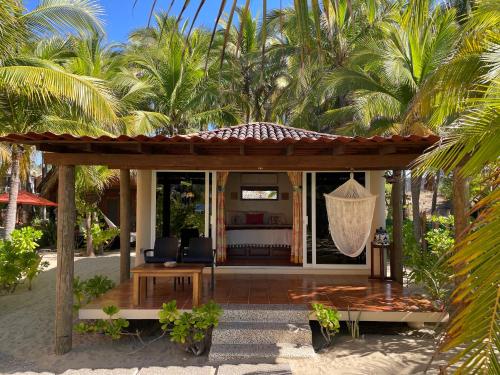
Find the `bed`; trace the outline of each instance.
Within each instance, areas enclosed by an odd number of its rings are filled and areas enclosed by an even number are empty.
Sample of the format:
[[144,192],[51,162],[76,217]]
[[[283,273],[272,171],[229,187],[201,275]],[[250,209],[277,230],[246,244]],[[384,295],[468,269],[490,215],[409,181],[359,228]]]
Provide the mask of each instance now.
[[251,246],[255,247],[262,246],[291,246],[292,230],[291,226],[287,226],[283,225],[279,226],[267,225],[243,225],[241,226],[230,226],[226,227],[227,245],[233,247]]
[[283,226],[255,225],[244,226],[230,226],[226,227],[226,235],[228,254],[229,259],[287,259],[290,257],[292,233],[292,226]]

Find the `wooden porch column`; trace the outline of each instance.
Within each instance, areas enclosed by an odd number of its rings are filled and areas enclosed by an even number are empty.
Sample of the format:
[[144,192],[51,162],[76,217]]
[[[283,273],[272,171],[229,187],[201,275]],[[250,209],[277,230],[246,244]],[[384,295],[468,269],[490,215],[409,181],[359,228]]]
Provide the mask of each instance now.
[[131,221],[131,200],[130,177],[130,169],[121,169],[120,172],[120,282],[124,282],[130,279],[130,243]]
[[57,229],[57,263],[55,327],[55,352],[58,356],[64,354],[71,350],[72,346],[73,310],[73,289],[74,267],[74,245],[75,223],[76,210],[75,205],[75,170],[74,166],[59,166],[58,171],[58,206]]
[[403,231],[402,233],[403,222],[402,187],[402,175],[401,170],[394,170],[393,172],[395,181],[392,185],[391,201],[393,218],[393,243],[391,269],[391,275],[396,281],[402,283],[403,281]]

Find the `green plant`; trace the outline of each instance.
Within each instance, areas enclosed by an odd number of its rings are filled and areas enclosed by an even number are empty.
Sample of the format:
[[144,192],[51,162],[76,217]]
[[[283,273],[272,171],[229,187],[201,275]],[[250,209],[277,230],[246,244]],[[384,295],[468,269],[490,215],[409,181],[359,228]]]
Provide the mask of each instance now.
[[351,317],[351,312],[349,306],[348,309],[348,315],[347,326],[348,330],[350,333],[352,338],[355,339],[359,338],[360,334],[359,327],[359,318],[361,314],[359,311],[357,317],[353,320]]
[[162,325],[161,327],[164,332],[170,331],[171,340],[184,346],[185,350],[195,355],[202,355],[206,348],[206,338],[209,330],[218,325],[218,321],[222,311],[219,305],[211,301],[199,307],[193,307],[192,312],[185,312],[181,313],[177,308],[176,300],[171,301],[163,304],[159,316],[159,321]]
[[440,307],[443,307],[443,301],[446,300],[449,293],[452,270],[447,264],[448,253],[452,248],[454,244],[453,233],[453,216],[444,217],[440,216],[432,216],[430,220],[431,228],[425,233],[424,238],[427,242],[428,246],[425,250],[418,246],[413,236],[412,225],[405,222],[403,231],[404,237],[405,272],[408,283],[413,283],[424,287],[431,297],[439,303]]
[[32,225],[34,228],[42,231],[42,236],[39,242],[40,246],[51,246],[56,244],[57,227],[55,221],[39,219],[38,218],[33,220]]
[[100,223],[95,223],[91,228],[92,244],[96,253],[102,253],[104,247],[110,243],[113,239],[119,235],[119,228],[112,228],[112,227],[105,229]]
[[31,227],[25,227],[21,229],[15,230],[11,233],[11,238],[0,241],[0,289],[11,293],[15,290],[18,284],[24,279],[28,281],[28,289],[31,290],[32,281],[42,270],[48,266],[48,262],[42,262],[42,256],[37,252],[38,244],[38,240],[42,237],[42,232]]
[[106,276],[96,275],[88,280],[82,281],[79,277],[75,277],[73,283],[73,292],[76,303],[73,306],[76,311],[82,307],[80,306],[87,304],[91,299],[95,299],[109,290],[115,287],[115,283],[110,279]]
[[123,334],[125,333],[124,329],[129,327],[129,321],[125,319],[121,318],[114,318],[115,315],[119,313],[120,309],[113,305],[103,307],[102,311],[109,317],[107,319],[97,320],[89,323],[81,322],[74,326],[75,331],[79,333],[96,333],[105,335],[110,337],[114,340],[120,339]]
[[321,328],[321,333],[324,338],[329,345],[331,345],[333,336],[339,332],[340,324],[339,320],[340,318],[340,314],[336,309],[324,306],[323,304],[317,303],[313,303],[312,307],[315,313]]

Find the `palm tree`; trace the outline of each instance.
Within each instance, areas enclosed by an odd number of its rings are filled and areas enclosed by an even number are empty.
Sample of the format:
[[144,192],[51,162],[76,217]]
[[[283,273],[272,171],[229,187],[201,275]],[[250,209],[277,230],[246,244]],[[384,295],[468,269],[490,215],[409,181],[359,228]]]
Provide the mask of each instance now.
[[111,170],[104,166],[78,166],[76,169],[75,190],[77,210],[84,220],[84,225],[86,237],[86,244],[87,256],[95,256],[92,233],[93,218],[97,212],[100,199],[104,190],[111,183],[118,178],[117,170]]
[[429,116],[433,125],[442,126],[443,142],[421,159],[420,169],[435,168],[458,174],[461,179],[474,177],[488,169],[494,171],[491,178],[486,181],[483,198],[471,209],[478,217],[460,236],[450,256],[449,264],[453,267],[457,284],[452,294],[452,300],[456,308],[452,313],[442,351],[459,348],[458,353],[452,358],[451,363],[458,363],[457,373],[468,373],[483,374],[498,373],[500,366],[498,355],[500,348],[500,267],[500,240],[498,235],[500,228],[500,184],[498,159],[500,155],[500,38],[498,26],[500,22],[500,4],[494,0],[480,0],[472,11],[470,17],[464,20],[464,26],[457,50],[426,84],[425,89],[415,101],[413,107],[417,114]]
[[[84,117],[91,118],[107,123],[115,120],[114,104],[110,94],[101,80],[93,79],[68,73],[60,66],[44,59],[34,58],[27,53],[36,41],[49,34],[74,30],[84,33],[90,30],[94,32],[102,30],[99,18],[101,10],[95,3],[84,0],[71,1],[67,0],[42,1],[39,6],[32,11],[23,13],[24,9],[14,0],[1,0],[0,8],[6,11],[6,21],[0,22],[0,35],[7,35],[15,29],[15,38],[8,37],[0,39],[0,99],[1,106],[0,119],[2,126],[1,133],[54,130],[44,120],[44,115],[52,111],[70,108]],[[20,181],[19,164],[25,152],[21,146],[9,145],[11,170],[10,193],[5,228],[7,238],[14,228],[16,219],[17,197]]]
[[[258,18],[253,18],[249,8],[236,9],[238,22],[230,24],[226,22],[224,27],[220,31],[221,39],[217,40],[217,44],[214,50],[225,56],[221,63],[213,65],[210,73],[214,76],[220,75],[219,79],[222,89],[220,93],[223,100],[236,108],[246,122],[257,121],[274,121],[279,120],[280,114],[276,112],[276,105],[288,84],[286,68],[286,55],[273,48],[276,42],[272,35],[267,34],[266,40],[261,39],[263,32],[258,25]],[[262,55],[262,48],[264,42],[268,45],[264,55]]]
[[167,18],[163,15],[156,15],[156,27],[137,30],[131,33],[125,55],[127,70],[117,77],[114,84],[122,88],[125,99],[136,110],[142,111],[131,113],[139,123],[145,119],[162,124],[158,132],[166,134],[180,134],[205,127],[210,123],[222,123],[231,124],[236,122],[236,117],[231,107],[219,103],[218,83],[205,75],[205,58],[210,36],[204,31],[197,29],[192,32],[189,43],[187,43],[183,28],[180,29],[174,18]]
[[[432,9],[429,0],[410,0],[405,8],[381,26],[381,34],[364,40],[363,45],[355,51],[348,66],[337,69],[326,78],[326,88],[346,97],[346,105],[341,108],[326,112],[324,117],[330,120],[351,118],[347,125],[354,134],[364,133],[377,134],[426,134],[435,129],[427,128],[427,119],[417,115],[412,106],[414,100],[420,93],[425,84],[448,58],[454,50],[458,34],[458,25],[455,20],[455,10],[438,7]],[[421,176],[415,176],[412,180],[412,200],[414,236],[420,243],[422,236],[422,229],[420,221],[419,203]]]

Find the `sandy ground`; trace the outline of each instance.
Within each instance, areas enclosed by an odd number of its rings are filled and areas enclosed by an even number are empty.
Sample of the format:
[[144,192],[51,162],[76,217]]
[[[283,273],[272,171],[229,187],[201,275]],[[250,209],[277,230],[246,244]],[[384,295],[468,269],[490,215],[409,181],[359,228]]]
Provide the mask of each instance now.
[[[4,374],[33,372],[68,373],[89,373],[142,374],[148,372],[174,374],[163,369],[167,366],[209,366],[206,356],[194,357],[185,353],[165,337],[142,349],[137,339],[129,336],[114,342],[105,337],[74,334],[73,351],[63,356],[54,356],[53,351],[53,336],[55,293],[55,252],[44,256],[52,265],[34,281],[33,290],[29,292],[23,285],[12,295],[0,296],[0,373]],[[298,360],[288,362],[294,374],[414,374],[423,372],[434,352],[434,340],[428,330],[395,332],[370,333],[363,335],[359,340],[353,340],[345,335],[338,337],[332,350],[319,355],[313,360]],[[104,274],[117,281],[119,266],[118,253],[94,258],[75,258],[75,274],[83,278],[88,278],[95,274]],[[438,361],[433,363],[430,373],[436,373],[438,365],[445,362]],[[157,336],[157,332],[143,337],[147,341]],[[196,368],[187,368],[187,374],[196,373]]]

